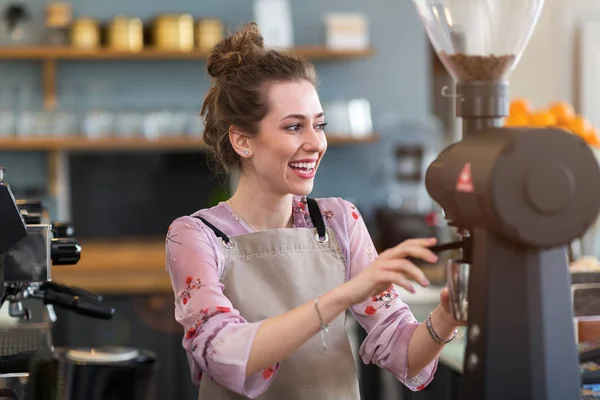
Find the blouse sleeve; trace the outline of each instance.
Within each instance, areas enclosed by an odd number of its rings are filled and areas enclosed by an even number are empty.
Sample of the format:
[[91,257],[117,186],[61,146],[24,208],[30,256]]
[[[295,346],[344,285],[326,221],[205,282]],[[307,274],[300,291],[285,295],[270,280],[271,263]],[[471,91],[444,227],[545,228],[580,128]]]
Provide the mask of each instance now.
[[[430,383],[437,368],[437,358],[433,361],[418,374],[407,380],[408,364],[408,345],[415,330],[419,325],[409,308],[400,298],[396,288],[392,285],[388,290],[363,302],[352,307],[351,312],[368,333],[360,348],[360,355],[364,363],[373,363],[387,370],[413,391],[421,390]],[[341,199],[344,212],[349,240],[348,278],[350,279],[360,273],[374,261],[378,255],[363,219],[354,205],[347,201]]]
[[278,364],[246,378],[246,366],[254,337],[262,321],[250,323],[243,318],[223,293],[224,286],[219,279],[219,266],[222,262],[222,255],[218,248],[219,243],[211,230],[198,219],[186,216],[176,219],[169,228],[166,239],[166,267],[171,279],[175,297],[175,320],[185,328],[182,344],[187,354],[193,381],[198,384],[201,379],[212,379],[225,388],[249,398],[255,398],[267,390],[277,373]]

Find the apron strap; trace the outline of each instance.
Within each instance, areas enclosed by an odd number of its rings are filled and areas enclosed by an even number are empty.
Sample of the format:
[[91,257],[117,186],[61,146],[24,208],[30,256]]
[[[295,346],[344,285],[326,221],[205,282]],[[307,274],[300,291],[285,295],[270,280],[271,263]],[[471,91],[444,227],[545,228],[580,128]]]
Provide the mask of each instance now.
[[316,227],[318,234],[319,238],[326,238],[326,229],[323,217],[319,208],[318,204],[316,200],[312,198],[307,198],[307,201],[309,213],[314,226]]
[[[320,209],[316,200],[312,198],[307,198],[307,202],[308,206],[309,214],[314,225],[317,230],[318,236],[320,238],[327,238],[325,223],[322,215]],[[200,220],[213,231],[216,236],[222,239],[223,242],[226,246],[232,243],[227,235],[213,225],[201,216],[192,216]]]
[[232,243],[227,235],[213,225],[205,219],[203,217],[197,216],[192,216],[195,218],[199,219],[212,230],[217,237],[221,238],[224,244],[227,248],[227,245]]

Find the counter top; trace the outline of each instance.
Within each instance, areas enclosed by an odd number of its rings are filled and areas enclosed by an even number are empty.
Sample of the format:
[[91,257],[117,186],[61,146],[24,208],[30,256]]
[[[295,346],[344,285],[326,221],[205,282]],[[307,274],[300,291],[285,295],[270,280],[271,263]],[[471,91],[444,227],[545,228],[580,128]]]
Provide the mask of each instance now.
[[51,277],[53,281],[105,294],[130,293],[172,293],[172,289],[169,276],[165,268],[165,253],[164,238],[152,238],[144,240],[137,239],[101,240],[80,240],[82,247],[81,259],[77,265],[71,266],[56,266],[52,268]]

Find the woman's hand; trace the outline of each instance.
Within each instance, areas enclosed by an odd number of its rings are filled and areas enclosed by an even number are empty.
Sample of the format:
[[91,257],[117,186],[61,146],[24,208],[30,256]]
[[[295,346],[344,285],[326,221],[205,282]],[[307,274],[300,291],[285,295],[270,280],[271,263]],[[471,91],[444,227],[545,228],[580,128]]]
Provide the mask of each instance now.
[[408,258],[420,259],[430,263],[435,263],[439,257],[427,248],[437,243],[437,238],[408,239],[400,244],[381,253],[371,265],[358,275],[344,284],[347,297],[352,305],[360,303],[387,290],[393,283],[402,287],[412,293],[416,292],[410,281],[417,281],[421,286],[428,286],[429,282],[421,269],[414,265]]
[[441,304],[444,311],[447,315],[447,316],[452,322],[450,323],[456,326],[467,326],[467,322],[456,321],[453,317],[450,311],[450,305],[449,307],[450,298],[449,291],[447,287],[446,287],[444,288],[443,288],[440,294],[440,304]]

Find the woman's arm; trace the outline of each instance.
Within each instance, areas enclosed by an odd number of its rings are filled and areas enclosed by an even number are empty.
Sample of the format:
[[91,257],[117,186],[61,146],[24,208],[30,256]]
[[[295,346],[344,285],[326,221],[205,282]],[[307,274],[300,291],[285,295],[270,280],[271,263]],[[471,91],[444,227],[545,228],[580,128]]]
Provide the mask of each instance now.
[[[420,390],[430,382],[437,367],[437,358],[443,346],[436,344],[430,336],[424,323],[420,324],[414,317],[409,308],[400,298],[397,289],[392,286],[364,302],[350,308],[359,323],[367,330],[368,334],[361,346],[360,353],[363,362],[375,364],[387,370],[412,390]],[[354,206],[345,200],[340,200],[342,211],[345,215],[344,222],[340,229],[347,229],[348,251],[346,255],[348,266],[348,278],[352,279],[360,274],[379,257],[376,251],[364,221]],[[450,337],[455,328],[448,320],[442,307],[438,306],[432,313],[432,325],[437,335],[443,338]],[[406,283],[402,285],[410,291],[414,290],[411,285]]]
[[[439,344],[432,340],[425,323],[421,323],[415,330],[408,345],[408,369],[407,376],[409,379],[416,376],[434,360],[438,358],[440,353],[444,346],[443,344]],[[450,338],[457,327],[455,322],[451,316],[444,309],[440,303],[432,312],[431,317],[432,328],[440,339],[445,340]]]
[[[246,369],[247,375],[251,375],[261,370],[266,366],[276,363],[290,356],[293,352],[320,331],[320,321],[313,302],[309,302],[292,310],[278,316],[270,318],[264,321],[259,328],[254,339]],[[343,287],[338,287],[322,295],[319,299],[318,307],[325,324],[328,324],[341,313],[348,309],[351,305]]]
[[250,323],[243,318],[223,293],[224,288],[219,279],[219,266],[223,262],[219,246],[213,232],[202,224],[198,219],[186,216],[175,220],[169,228],[166,240],[166,267],[170,276],[175,296],[175,319],[185,329],[182,344],[187,354],[193,381],[198,384],[203,374],[229,390],[251,398],[255,398],[266,391],[277,374],[277,364],[265,364],[262,369],[257,369],[253,375],[247,375],[246,368],[253,340],[262,322]]

